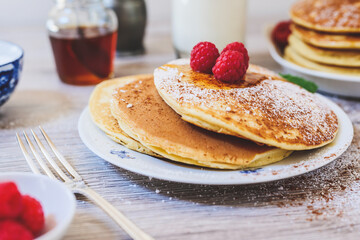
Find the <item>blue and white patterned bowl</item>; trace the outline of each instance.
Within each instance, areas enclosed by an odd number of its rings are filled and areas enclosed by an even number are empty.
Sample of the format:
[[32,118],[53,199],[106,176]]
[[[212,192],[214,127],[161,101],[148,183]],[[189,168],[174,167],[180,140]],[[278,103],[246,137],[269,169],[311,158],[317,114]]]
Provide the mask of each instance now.
[[5,41],[0,40],[0,106],[4,104],[9,98],[11,94],[14,90],[19,80],[20,74],[22,70],[24,52],[22,48],[15,44]]

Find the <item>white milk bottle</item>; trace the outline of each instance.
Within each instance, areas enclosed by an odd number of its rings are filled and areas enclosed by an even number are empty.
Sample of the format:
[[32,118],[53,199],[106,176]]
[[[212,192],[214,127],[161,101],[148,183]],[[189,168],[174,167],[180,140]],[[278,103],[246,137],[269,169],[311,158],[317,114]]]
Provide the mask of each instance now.
[[235,41],[244,42],[245,36],[246,14],[246,0],[172,0],[172,32],[173,42],[177,56],[178,57],[188,57],[192,49],[198,42],[205,41],[210,41],[216,45],[220,52],[227,44]]

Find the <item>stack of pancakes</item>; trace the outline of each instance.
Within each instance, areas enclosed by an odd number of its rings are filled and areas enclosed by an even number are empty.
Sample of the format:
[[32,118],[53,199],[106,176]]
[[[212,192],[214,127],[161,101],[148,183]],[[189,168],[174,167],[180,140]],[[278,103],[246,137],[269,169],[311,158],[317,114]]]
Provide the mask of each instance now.
[[283,79],[271,71],[251,64],[242,83],[226,84],[215,79],[213,75],[195,72],[190,69],[189,60],[180,59],[155,69],[154,75],[138,75],[106,81],[96,86],[90,98],[89,107],[93,122],[113,140],[133,150],[178,162],[205,167],[225,169],[238,169],[261,166],[279,161],[290,155],[292,151],[318,148],[333,141],[338,130],[338,122],[336,114],[315,95]]
[[297,64],[307,68],[332,73],[360,76],[360,0],[302,0],[293,5],[290,11],[291,18],[293,23],[291,26],[292,33],[289,38],[289,45],[285,50],[285,58]]

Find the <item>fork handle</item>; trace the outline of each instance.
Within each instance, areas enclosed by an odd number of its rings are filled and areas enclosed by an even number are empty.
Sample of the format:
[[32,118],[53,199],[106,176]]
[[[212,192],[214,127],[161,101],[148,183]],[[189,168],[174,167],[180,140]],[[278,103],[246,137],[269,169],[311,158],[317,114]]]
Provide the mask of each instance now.
[[75,193],[76,192],[84,195],[95,202],[98,206],[102,208],[116,223],[135,240],[154,240],[152,237],[144,232],[139,228],[131,221],[124,215],[113,206],[96,192],[90,188],[83,188],[81,189],[76,189]]

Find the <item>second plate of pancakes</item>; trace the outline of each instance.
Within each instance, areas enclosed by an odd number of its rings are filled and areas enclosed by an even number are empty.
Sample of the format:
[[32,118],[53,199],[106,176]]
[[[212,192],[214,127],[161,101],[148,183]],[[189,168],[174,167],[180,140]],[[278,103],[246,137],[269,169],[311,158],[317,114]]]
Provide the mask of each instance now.
[[319,86],[319,90],[329,93],[338,95],[359,98],[360,96],[360,77],[354,76],[328,72],[317,70],[310,69],[296,64],[289,61],[284,58],[282,54],[277,48],[273,42],[271,38],[271,33],[275,25],[270,25],[266,27],[265,32],[269,52],[272,57],[277,63],[283,67],[285,73],[289,73],[293,75],[302,77],[306,79],[315,82]]
[[289,73],[302,76],[317,83],[322,91],[340,95],[355,97],[360,97],[360,6],[358,0],[299,0],[290,8],[290,12],[291,23],[290,27],[291,33],[288,39],[288,44],[283,52],[278,50],[273,44],[269,36],[272,28],[268,28],[267,36],[269,44],[269,49],[272,56]]

